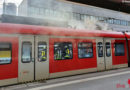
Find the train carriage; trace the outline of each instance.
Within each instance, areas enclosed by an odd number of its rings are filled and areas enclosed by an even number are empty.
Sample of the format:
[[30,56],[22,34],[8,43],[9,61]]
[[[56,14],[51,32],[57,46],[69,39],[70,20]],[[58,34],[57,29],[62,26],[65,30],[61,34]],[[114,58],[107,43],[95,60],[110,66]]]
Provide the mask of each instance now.
[[130,68],[130,33],[128,32],[125,33],[125,34],[127,45],[127,53],[128,55],[127,54],[128,60],[128,65]]
[[60,77],[69,75],[73,75],[78,74],[90,72],[100,71],[118,68],[128,67],[127,48],[127,44],[125,35],[121,32],[106,31],[92,30],[77,30],[61,28],[38,26],[27,25],[13,24],[1,23],[0,26],[0,86],[18,83],[44,79]]

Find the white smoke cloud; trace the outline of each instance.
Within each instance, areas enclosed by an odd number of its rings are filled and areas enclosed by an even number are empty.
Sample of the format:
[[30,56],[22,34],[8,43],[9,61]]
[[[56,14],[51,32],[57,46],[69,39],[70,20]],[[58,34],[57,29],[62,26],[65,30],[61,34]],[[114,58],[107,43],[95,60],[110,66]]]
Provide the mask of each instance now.
[[104,23],[101,22],[96,19],[87,18],[83,21],[71,20],[68,21],[68,28],[78,29],[82,29],[93,30],[110,30],[108,26],[108,24]]
[[[65,3],[61,2],[56,3],[58,2],[53,2],[53,0],[49,0],[47,3],[49,4],[47,4],[48,8],[52,6],[54,6],[51,8],[55,8],[58,13],[60,10],[61,14],[60,12],[59,15],[61,17],[51,16],[47,17],[53,19],[58,20],[62,20],[67,22],[68,24],[68,28],[78,29],[82,29],[97,30],[109,30],[108,25],[109,24],[103,23],[94,18],[87,18],[83,20],[85,21],[78,20],[73,17],[73,10],[71,5],[67,6],[69,5],[65,6]],[[67,13],[69,10],[69,16],[66,15],[66,11]],[[56,4],[55,5],[55,6],[52,5]]]

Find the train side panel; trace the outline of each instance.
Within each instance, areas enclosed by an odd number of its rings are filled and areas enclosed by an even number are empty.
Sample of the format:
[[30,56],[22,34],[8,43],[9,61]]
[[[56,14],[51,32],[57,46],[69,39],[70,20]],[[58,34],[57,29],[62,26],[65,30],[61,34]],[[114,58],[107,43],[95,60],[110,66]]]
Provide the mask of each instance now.
[[128,63],[127,54],[127,49],[126,40],[125,39],[123,40],[112,40],[112,57],[113,61],[112,65],[113,63],[113,68],[119,68],[124,67],[128,67]]
[[[96,50],[96,44],[95,39],[80,39],[64,38],[51,38],[49,41],[50,46],[49,51],[50,49],[49,53],[50,51],[49,57],[50,55],[50,62],[49,67],[50,77],[58,77],[70,75],[79,74],[89,72],[97,71],[97,65]],[[54,52],[55,48],[55,44],[58,43],[62,43],[65,42],[71,42],[73,47],[73,55],[72,59],[58,60],[53,59],[55,58],[55,53],[54,55],[55,51]],[[79,55],[78,48],[80,43],[89,45],[89,44],[92,45],[93,51],[93,56],[91,57],[88,56],[88,58],[79,58],[79,57],[78,53]]]
[[[129,57],[129,61],[130,59],[130,37],[128,40],[128,47]],[[130,66],[130,61],[128,62],[129,64],[129,68]]]
[[0,63],[0,86],[12,84],[19,82],[17,81],[18,75],[18,38],[16,37],[0,37],[0,60],[1,58]]
[[125,36],[127,39],[127,46],[128,58],[128,65],[130,68],[130,33],[129,32],[125,32]]

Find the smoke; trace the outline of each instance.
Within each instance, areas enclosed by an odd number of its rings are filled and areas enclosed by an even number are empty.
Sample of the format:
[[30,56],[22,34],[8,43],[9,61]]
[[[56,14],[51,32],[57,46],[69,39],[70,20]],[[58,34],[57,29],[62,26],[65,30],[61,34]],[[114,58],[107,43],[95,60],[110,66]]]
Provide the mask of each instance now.
[[84,21],[73,20],[69,20],[68,23],[68,28],[81,29],[95,30],[111,30],[108,25],[108,24],[102,22],[97,20],[98,19],[92,18],[94,19],[89,18],[85,18],[87,19],[84,19]]
[[[49,16],[46,18],[50,18],[54,20],[64,21],[67,22],[67,28],[80,29],[96,30],[109,30],[108,25],[108,24],[102,22],[97,20],[96,18],[84,18],[84,20],[78,20],[74,17],[72,5],[68,4],[70,5],[67,5],[63,2],[58,2],[55,0],[48,0],[48,2],[47,2],[48,4],[45,4],[49,7],[48,8],[52,7],[50,8],[56,11],[54,12],[57,12],[57,15],[55,16]],[[68,12],[70,13],[67,13]]]
[[79,29],[85,29],[85,26],[83,22],[82,21],[78,21],[73,19],[71,20],[69,20],[68,23],[68,28]]

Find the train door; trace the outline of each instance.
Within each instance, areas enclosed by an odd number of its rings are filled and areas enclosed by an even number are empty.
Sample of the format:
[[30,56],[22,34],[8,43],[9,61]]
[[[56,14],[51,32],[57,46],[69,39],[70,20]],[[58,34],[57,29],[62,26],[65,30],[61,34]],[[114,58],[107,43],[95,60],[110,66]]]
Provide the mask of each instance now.
[[41,36],[36,36],[35,39],[35,79],[37,80],[44,79],[48,78],[49,74],[49,61],[48,57],[49,53],[49,49],[48,45],[49,47],[49,42],[47,41],[49,41],[47,37]]
[[22,36],[20,37],[19,48],[19,82],[33,81],[34,79],[34,36]]
[[22,36],[20,37],[19,48],[20,46],[19,53],[20,53],[19,60],[19,82],[23,82],[37,80],[44,79],[48,78],[49,74],[49,62],[48,58],[49,52],[48,53],[49,49],[48,51],[49,48],[47,47],[49,43],[48,40],[48,38],[40,36]]
[[104,48],[103,43],[104,45],[103,38],[100,39],[96,39],[96,45],[97,49],[96,47],[97,51],[96,49],[97,53],[97,67],[98,71],[100,71],[105,70],[105,66],[104,57]]
[[112,69],[112,49],[111,44],[112,46],[111,42],[111,38],[106,38],[104,39],[104,43],[105,49],[104,47],[105,53],[105,63],[106,69]]

